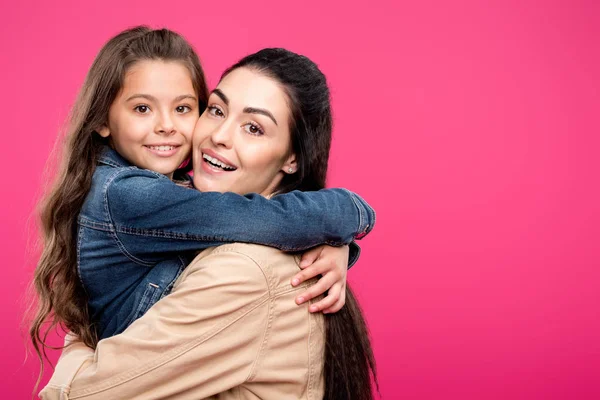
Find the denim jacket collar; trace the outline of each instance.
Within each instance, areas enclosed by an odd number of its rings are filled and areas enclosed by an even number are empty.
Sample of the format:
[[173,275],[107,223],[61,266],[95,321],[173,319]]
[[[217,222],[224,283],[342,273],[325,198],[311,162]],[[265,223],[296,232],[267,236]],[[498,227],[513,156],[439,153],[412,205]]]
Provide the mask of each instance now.
[[104,164],[115,167],[131,167],[132,165],[114,150],[107,146],[105,146],[102,150],[99,158],[98,163]]

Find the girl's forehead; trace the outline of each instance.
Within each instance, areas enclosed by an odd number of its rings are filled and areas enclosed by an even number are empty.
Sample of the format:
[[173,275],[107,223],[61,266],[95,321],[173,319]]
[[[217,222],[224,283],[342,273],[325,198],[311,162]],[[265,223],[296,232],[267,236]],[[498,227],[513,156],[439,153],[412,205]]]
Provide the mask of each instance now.
[[123,92],[132,93],[150,94],[154,93],[159,94],[179,96],[183,94],[187,94],[194,95],[195,91],[191,77],[191,75],[186,66],[179,62],[168,62],[156,60],[144,60],[135,64],[125,73],[122,90]]

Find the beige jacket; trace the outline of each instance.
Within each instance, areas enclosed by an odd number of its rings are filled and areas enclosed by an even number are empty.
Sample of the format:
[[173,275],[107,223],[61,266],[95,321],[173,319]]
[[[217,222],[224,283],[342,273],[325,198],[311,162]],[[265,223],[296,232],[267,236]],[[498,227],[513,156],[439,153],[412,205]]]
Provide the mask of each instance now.
[[298,258],[275,249],[257,245],[235,243],[203,251],[182,274],[171,294],[162,299],[122,334],[100,341],[95,352],[80,343],[72,344],[64,350],[50,381],[40,394],[41,399],[194,399],[275,399],[322,399],[324,390],[323,374],[324,322],[322,313],[310,314],[307,305],[296,306],[294,298],[316,280],[295,289],[290,284],[291,278],[299,271]]

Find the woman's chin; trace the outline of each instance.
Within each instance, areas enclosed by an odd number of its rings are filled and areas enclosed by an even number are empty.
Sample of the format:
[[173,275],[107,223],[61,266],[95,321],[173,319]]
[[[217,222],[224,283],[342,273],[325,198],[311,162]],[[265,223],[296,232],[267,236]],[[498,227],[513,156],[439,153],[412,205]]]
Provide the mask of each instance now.
[[203,192],[210,191],[218,191],[217,188],[219,186],[202,176],[202,173],[197,173],[199,172],[194,171],[193,177],[193,181],[194,187],[198,190]]
[[230,183],[212,179],[208,179],[200,174],[194,173],[193,180],[195,189],[196,189],[202,192],[218,192],[222,193],[227,192],[237,192]]

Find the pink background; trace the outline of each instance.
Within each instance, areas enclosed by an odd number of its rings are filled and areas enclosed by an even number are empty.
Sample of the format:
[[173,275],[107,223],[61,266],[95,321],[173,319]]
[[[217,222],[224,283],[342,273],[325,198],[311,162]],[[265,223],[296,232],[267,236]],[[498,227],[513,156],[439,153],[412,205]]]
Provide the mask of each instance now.
[[0,281],[2,336],[0,343],[2,398],[28,398],[38,369],[34,357],[25,358],[25,343],[20,326],[27,287],[34,265],[32,213],[45,179],[43,173],[58,130],[97,51],[108,38],[124,28],[141,23],[172,28],[186,35],[197,48],[213,87],[220,72],[241,56],[265,46],[282,46],[307,55],[319,63],[331,82],[336,124],[329,185],[347,187],[362,194],[378,211],[377,229],[361,243],[365,253],[350,275],[368,317],[378,364],[382,395],[388,399],[600,399],[600,239],[599,136],[600,3],[593,1],[368,1],[352,7],[349,2],[311,1],[104,1],[94,2],[66,1],[14,1],[0,5],[0,99],[3,143],[0,223],[4,276]]

